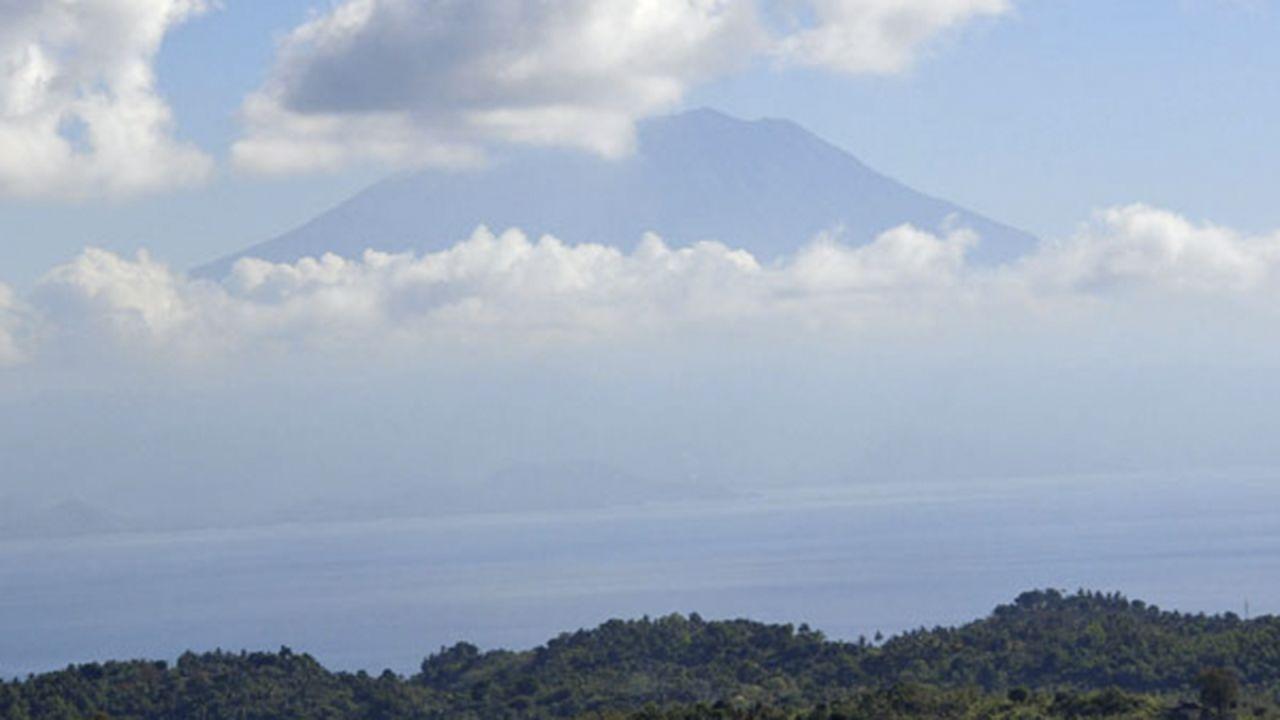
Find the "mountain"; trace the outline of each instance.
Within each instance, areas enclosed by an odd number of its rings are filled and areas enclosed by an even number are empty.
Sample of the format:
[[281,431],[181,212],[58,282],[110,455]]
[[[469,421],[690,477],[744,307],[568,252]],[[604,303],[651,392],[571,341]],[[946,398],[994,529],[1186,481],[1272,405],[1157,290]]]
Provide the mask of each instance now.
[[352,258],[367,250],[428,252],[444,249],[469,236],[479,224],[498,230],[516,226],[533,236],[551,234],[570,243],[597,242],[629,249],[651,230],[676,246],[710,238],[746,250],[767,261],[793,252],[819,232],[841,226],[849,243],[866,243],[886,229],[908,222],[929,231],[953,224],[974,229],[983,239],[972,255],[978,262],[997,263],[1022,255],[1037,243],[1033,236],[908,187],[867,167],[852,155],[786,120],[745,121],[706,108],[642,123],[639,128],[637,153],[616,162],[560,149],[515,152],[478,171],[427,171],[388,178],[292,231],[194,270],[196,275],[222,278],[239,257],[252,256],[282,263],[329,252]]

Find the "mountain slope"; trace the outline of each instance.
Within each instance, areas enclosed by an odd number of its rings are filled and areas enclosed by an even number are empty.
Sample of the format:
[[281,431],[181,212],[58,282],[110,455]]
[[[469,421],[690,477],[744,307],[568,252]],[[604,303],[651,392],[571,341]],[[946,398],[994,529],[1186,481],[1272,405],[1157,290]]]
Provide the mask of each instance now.
[[532,235],[551,234],[571,243],[596,242],[630,249],[650,230],[677,246],[708,238],[748,250],[765,261],[793,252],[819,232],[841,227],[848,242],[864,243],[887,229],[907,222],[932,231],[950,224],[972,228],[983,238],[972,257],[986,263],[1006,261],[1030,250],[1036,242],[1032,236],[907,187],[868,168],[851,155],[785,120],[741,121],[711,110],[697,110],[641,124],[637,154],[617,162],[571,152],[538,150],[519,152],[475,172],[428,171],[386,179],[293,231],[195,270],[198,275],[220,277],[243,255],[284,262],[331,252],[352,258],[367,249],[425,252],[443,249],[466,237],[481,223],[497,230],[518,227]]

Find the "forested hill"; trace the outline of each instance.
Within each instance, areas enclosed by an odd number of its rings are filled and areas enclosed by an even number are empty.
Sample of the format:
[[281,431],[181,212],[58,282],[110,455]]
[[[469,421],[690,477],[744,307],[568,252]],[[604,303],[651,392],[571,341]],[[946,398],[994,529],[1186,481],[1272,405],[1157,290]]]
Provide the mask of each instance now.
[[577,717],[595,713],[649,710],[650,716],[718,717],[756,707],[756,716],[930,717],[963,716],[985,702],[990,708],[1022,706],[1024,717],[1160,717],[1181,701],[1197,697],[1195,685],[1205,668],[1220,668],[1220,677],[1240,679],[1259,714],[1269,712],[1269,699],[1280,686],[1280,619],[1175,614],[1116,595],[1039,591],[1025,594],[986,618],[963,626],[910,632],[885,641],[835,642],[808,628],[744,621],[705,621],[696,615],[609,622],[593,630],[565,634],[534,650],[482,652],[465,642],[428,657],[416,676],[330,673],[309,657],[286,650],[277,653],[184,655],[177,663],[133,662],[80,666],[0,686],[0,718],[280,718]]

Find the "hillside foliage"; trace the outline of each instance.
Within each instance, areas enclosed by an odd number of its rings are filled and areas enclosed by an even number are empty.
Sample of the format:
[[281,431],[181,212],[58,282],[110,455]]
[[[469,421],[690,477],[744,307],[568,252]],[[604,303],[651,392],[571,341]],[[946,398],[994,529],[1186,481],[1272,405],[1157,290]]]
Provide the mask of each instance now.
[[744,620],[706,621],[697,615],[610,621],[594,629],[564,634],[531,651],[488,651],[463,642],[430,655],[413,677],[330,672],[309,656],[284,649],[274,653],[186,653],[174,663],[141,661],[89,664],[0,684],[0,718],[7,720],[118,718],[160,719],[381,718],[918,718],[1216,717],[1248,712],[1249,716],[1270,716],[1280,684],[1280,619],[1179,614],[1109,593],[1028,592],[985,618],[956,628],[919,629],[882,642],[834,642],[808,626],[772,625]]

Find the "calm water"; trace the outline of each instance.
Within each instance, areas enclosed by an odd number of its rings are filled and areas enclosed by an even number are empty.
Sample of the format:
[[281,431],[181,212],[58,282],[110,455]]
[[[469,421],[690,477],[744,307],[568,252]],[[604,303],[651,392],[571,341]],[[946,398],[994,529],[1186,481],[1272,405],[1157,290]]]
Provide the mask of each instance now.
[[466,638],[484,646],[524,647],[607,618],[697,611],[708,617],[748,616],[763,620],[806,622],[838,638],[976,618],[1025,589],[1044,587],[1116,589],[1177,610],[1242,611],[1247,600],[1255,614],[1280,610],[1280,474],[1252,472],[1174,477],[1095,477],[781,492],[728,503],[587,513],[490,516],[0,543],[0,675],[11,676],[86,660],[126,657],[172,658],[185,649],[273,649],[283,644],[313,653],[332,668],[413,671],[425,653]]

